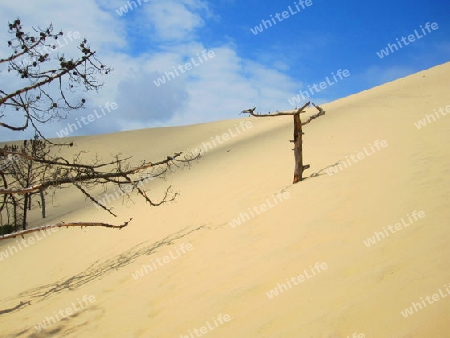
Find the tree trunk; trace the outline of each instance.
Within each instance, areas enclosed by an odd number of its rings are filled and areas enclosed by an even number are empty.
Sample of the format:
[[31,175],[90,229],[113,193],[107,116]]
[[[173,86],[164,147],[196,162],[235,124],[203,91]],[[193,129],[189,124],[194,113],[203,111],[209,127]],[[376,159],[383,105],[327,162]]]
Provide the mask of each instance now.
[[302,136],[303,134],[302,129],[302,125],[300,115],[300,113],[296,113],[293,115],[294,119],[294,152],[295,164],[293,184],[297,183],[303,179],[302,174],[304,170],[309,168],[311,166],[307,165],[303,166],[302,142]]
[[42,217],[43,218],[47,217],[46,216],[46,211],[45,206],[46,208],[45,201],[44,191],[41,188],[40,193],[41,201]]
[[24,195],[24,201],[23,214],[22,229],[25,230],[26,230],[27,222],[27,208],[29,199],[29,195],[28,193]]

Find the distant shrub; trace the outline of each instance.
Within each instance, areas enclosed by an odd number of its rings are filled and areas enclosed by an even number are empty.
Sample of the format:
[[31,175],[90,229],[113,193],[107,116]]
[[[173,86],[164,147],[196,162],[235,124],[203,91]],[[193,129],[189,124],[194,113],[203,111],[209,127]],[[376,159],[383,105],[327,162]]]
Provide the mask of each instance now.
[[4,235],[9,234],[15,231],[16,230],[14,226],[12,225],[6,224],[2,226],[0,226],[0,235]]

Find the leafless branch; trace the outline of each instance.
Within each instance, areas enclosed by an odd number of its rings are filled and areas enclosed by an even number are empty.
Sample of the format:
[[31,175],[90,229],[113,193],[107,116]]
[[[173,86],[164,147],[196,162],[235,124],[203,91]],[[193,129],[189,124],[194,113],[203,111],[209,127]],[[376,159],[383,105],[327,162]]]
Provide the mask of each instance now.
[[11,238],[14,238],[18,236],[22,236],[26,234],[35,232],[48,230],[53,228],[70,227],[103,227],[117,229],[121,229],[127,226],[132,220],[131,217],[129,220],[119,225],[113,225],[108,223],[96,222],[85,222],[65,223],[63,222],[48,226],[29,229],[13,233],[0,236],[0,240]]
[[272,113],[265,114],[259,113],[255,113],[256,107],[250,109],[244,110],[240,113],[243,114],[247,113],[249,114],[256,117],[265,117],[284,116],[291,116],[295,114],[304,113],[305,113],[304,109],[309,106],[310,102],[307,102],[305,105],[300,108],[295,110],[276,112],[272,114]]

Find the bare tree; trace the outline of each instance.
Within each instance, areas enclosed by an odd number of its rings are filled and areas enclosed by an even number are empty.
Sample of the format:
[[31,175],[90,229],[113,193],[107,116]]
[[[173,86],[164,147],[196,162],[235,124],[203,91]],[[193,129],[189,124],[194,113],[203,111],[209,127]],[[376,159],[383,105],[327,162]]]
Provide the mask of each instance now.
[[[3,163],[0,167],[0,214],[1,225],[11,225],[12,219],[16,230],[21,216],[22,231],[1,237],[0,240],[41,229],[27,229],[27,212],[31,207],[32,194],[41,194],[41,206],[45,217],[45,202],[43,198],[46,189],[73,186],[83,195],[111,215],[117,216],[111,209],[99,201],[90,191],[100,185],[106,188],[112,185],[118,187],[124,196],[129,196],[129,189],[123,189],[130,186],[151,206],[158,206],[173,200],[177,195],[168,187],[162,197],[157,201],[149,197],[142,183],[150,176],[161,177],[174,168],[188,165],[201,156],[195,153],[188,154],[176,153],[156,162],[143,160],[137,165],[131,165],[130,158],[121,158],[118,154],[110,162],[105,162],[97,157],[92,163],[84,163],[80,152],[69,159],[61,156],[58,150],[62,147],[72,147],[72,143],[55,143],[45,137],[38,126],[64,118],[72,111],[82,108],[87,100],[79,96],[77,91],[97,91],[102,86],[97,77],[109,74],[112,70],[97,59],[96,54],[84,38],[78,45],[78,57],[70,58],[58,53],[52,58],[50,54],[56,49],[58,40],[63,38],[63,32],[53,33],[52,24],[44,29],[34,27],[32,33],[25,32],[19,19],[8,25],[11,38],[7,44],[12,50],[11,55],[0,59],[0,66],[6,67],[7,72],[18,75],[22,82],[15,88],[0,88],[0,129],[4,128],[15,131],[22,131],[32,128],[37,136],[32,140],[20,147],[16,144],[7,146],[0,150],[0,158]],[[114,225],[97,222],[62,223],[50,226],[103,226],[113,228],[121,228],[128,225],[128,221],[120,225]],[[15,159],[16,163],[10,163],[11,158]]]
[[[5,157],[9,158],[9,162],[5,167],[3,173],[8,175],[11,179],[10,184],[24,188],[34,184],[45,178],[47,170],[49,169],[50,165],[46,163],[38,163],[34,161],[24,161],[16,154],[25,154],[33,158],[44,158],[49,154],[48,143],[41,139],[36,135],[34,139],[27,141],[26,139],[20,147],[16,144],[11,146],[5,145],[4,150],[11,152]],[[11,214],[10,210],[15,210],[14,215],[14,228],[18,231],[19,219],[23,230],[26,230],[28,212],[32,207],[32,199],[33,195],[39,194],[40,201],[39,205],[41,208],[43,218],[45,218],[45,194],[44,190],[34,191],[22,195],[17,198],[11,198],[5,202],[4,206],[7,215]]]
[[11,55],[0,60],[0,65],[7,65],[7,71],[15,73],[26,82],[19,84],[20,87],[7,90],[0,89],[0,118],[5,118],[9,114],[15,117],[22,117],[22,122],[10,123],[0,122],[0,126],[15,131],[23,131],[32,126],[38,135],[44,138],[37,125],[66,117],[68,112],[81,108],[85,105],[86,99],[75,96],[75,90],[80,88],[86,91],[97,90],[103,85],[97,80],[97,75],[106,75],[111,72],[111,68],[105,66],[96,58],[96,52],[92,50],[86,39],[82,40],[77,47],[81,55],[76,58],[67,58],[62,54],[58,54],[53,59],[50,54],[57,48],[57,44],[64,36],[63,32],[53,33],[53,26],[49,25],[46,29],[34,28],[34,33],[28,33],[24,32],[21,22],[18,18],[13,23],[9,23],[9,32],[12,37],[8,42],[8,46],[12,49]]
[[273,114],[265,114],[255,113],[256,107],[242,111],[241,113],[246,113],[256,117],[264,117],[287,116],[293,116],[294,120],[294,139],[289,142],[294,142],[294,153],[295,163],[293,183],[295,184],[303,179],[303,171],[309,168],[311,166],[308,164],[303,166],[302,141],[302,135],[304,134],[302,130],[302,126],[308,124],[314,119],[326,113],[321,107],[317,106],[313,103],[312,104],[319,112],[313,115],[309,116],[308,121],[301,122],[300,114],[305,113],[304,109],[310,105],[310,102],[307,102],[304,106],[299,109],[290,111],[277,112]]

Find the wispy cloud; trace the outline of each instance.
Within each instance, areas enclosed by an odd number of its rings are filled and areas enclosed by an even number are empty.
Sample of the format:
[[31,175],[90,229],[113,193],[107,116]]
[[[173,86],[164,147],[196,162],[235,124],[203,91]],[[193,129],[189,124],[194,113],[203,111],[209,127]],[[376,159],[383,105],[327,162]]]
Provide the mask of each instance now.
[[146,27],[151,26],[154,30],[154,38],[164,41],[177,41],[194,39],[196,30],[204,26],[206,20],[210,15],[209,7],[204,1],[198,0],[184,0],[180,1],[168,0],[159,0],[155,1],[150,1],[148,6],[144,8]]
[[[118,16],[113,10],[124,4],[120,1],[108,2],[87,0],[82,6],[51,1],[43,5],[34,4],[27,8],[14,4],[8,5],[10,10],[0,15],[4,22],[11,18],[20,17],[27,26],[44,26],[53,21],[56,29],[77,30],[91,42],[94,49],[98,50],[99,58],[114,69],[113,73],[104,79],[106,83],[100,93],[89,93],[87,111],[92,110],[108,101],[118,103],[119,109],[98,124],[92,123],[74,134],[82,134],[161,125],[188,124],[237,117],[238,112],[257,101],[260,107],[275,109],[274,103],[285,104],[285,90],[294,88],[291,79],[282,73],[288,66],[280,61],[274,68],[241,57],[237,54],[235,45],[224,43],[211,46],[204,44],[195,33],[205,25],[207,20],[217,17],[212,11],[207,2],[199,0],[171,1],[151,0],[134,9],[133,20]],[[158,88],[151,82],[166,71],[205,50],[214,50],[216,57]],[[140,30],[139,35],[147,37],[146,45],[136,50],[133,46],[133,29]],[[73,121],[82,112],[69,116],[68,120],[44,128],[49,134],[53,134],[69,122]],[[75,46],[66,52],[74,51]]]

